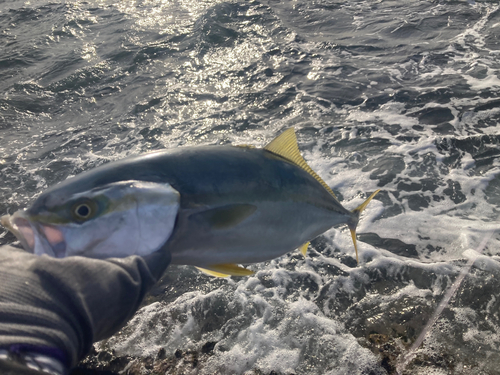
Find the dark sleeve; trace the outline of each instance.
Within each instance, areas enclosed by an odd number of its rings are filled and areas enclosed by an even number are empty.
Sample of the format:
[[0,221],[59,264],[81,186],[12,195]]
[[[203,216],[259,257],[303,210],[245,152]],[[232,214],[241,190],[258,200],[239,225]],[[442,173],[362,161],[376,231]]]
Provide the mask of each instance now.
[[5,375],[47,375],[47,372],[44,372],[28,368],[22,364],[11,361],[4,360],[0,360],[0,374]]
[[101,260],[79,257],[72,257],[57,259],[46,256],[36,256],[15,248],[5,246],[0,248],[0,348],[8,348],[14,345],[38,351],[46,349],[48,355],[57,356],[57,350],[62,351],[66,357],[62,360],[71,368],[88,353],[93,342],[109,337],[116,332],[134,315],[146,293],[151,288],[170,262],[170,254],[166,252],[158,252],[146,259],[136,256],[120,259]]

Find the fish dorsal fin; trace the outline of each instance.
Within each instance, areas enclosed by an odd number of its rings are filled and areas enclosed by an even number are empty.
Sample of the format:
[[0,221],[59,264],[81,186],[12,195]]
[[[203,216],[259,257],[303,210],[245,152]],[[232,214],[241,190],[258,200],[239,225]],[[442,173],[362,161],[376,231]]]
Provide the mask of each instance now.
[[289,128],[278,136],[263,148],[272,153],[282,157],[293,163],[307,172],[317,180],[335,199],[337,199],[330,187],[326,184],[320,176],[316,174],[303,158],[300,153],[294,128]]
[[249,276],[255,273],[254,272],[245,268],[239,266],[235,264],[219,264],[215,265],[206,266],[205,268],[197,267],[196,268],[205,273],[209,275],[217,277],[240,276]]

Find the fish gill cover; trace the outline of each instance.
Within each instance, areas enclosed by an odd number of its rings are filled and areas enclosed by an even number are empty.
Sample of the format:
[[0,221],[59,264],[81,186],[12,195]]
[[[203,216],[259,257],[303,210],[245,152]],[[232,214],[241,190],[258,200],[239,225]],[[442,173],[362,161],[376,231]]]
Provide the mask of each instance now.
[[[215,280],[187,267],[171,267],[139,313],[119,334],[95,346],[96,353],[83,362],[79,371],[108,368],[136,373],[205,374],[395,374],[500,374],[499,255],[498,211],[500,200],[499,154],[500,86],[500,12],[497,2],[453,1],[261,1],[159,1],[80,2],[5,2],[0,5],[0,192],[1,215],[26,207],[45,188],[96,165],[147,151],[191,145],[222,144],[264,145],[284,129],[295,126],[304,159],[333,190],[345,207],[353,209],[363,201],[365,192],[383,189],[365,211],[358,229],[361,267],[357,267],[347,229],[333,229],[311,243],[306,259],[298,252],[250,268],[257,272],[252,277]],[[440,303],[465,268],[467,272],[439,316],[434,317]],[[429,327],[419,348],[411,348],[430,321],[435,323]],[[0,231],[0,243],[11,243],[15,238]],[[480,243],[494,233],[484,247]]]

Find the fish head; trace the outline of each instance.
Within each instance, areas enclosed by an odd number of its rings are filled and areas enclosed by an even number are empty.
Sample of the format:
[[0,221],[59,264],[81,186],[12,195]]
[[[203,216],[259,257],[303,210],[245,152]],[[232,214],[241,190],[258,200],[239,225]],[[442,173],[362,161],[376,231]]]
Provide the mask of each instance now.
[[8,228],[18,239],[26,250],[39,255],[45,254],[60,258],[77,255],[95,258],[124,257],[131,255],[147,255],[159,249],[168,239],[172,233],[180,204],[180,195],[173,187],[166,183],[138,181],[118,181],[80,192],[73,186],[69,189],[65,183],[60,189],[56,187],[41,195],[28,210],[15,212],[12,216],[5,215],[1,219],[1,224]]

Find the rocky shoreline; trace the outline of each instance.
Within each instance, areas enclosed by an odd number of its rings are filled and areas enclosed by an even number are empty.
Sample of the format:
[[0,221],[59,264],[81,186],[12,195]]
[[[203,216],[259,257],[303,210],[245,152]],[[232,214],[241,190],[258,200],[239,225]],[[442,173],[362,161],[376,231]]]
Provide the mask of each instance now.
[[[441,300],[443,291],[447,289],[457,274],[451,268],[441,276],[436,275],[435,270],[408,266],[393,275],[380,273],[376,268],[364,270],[370,279],[363,285],[359,285],[356,298],[348,298],[337,293],[335,300],[336,306],[344,302],[342,320],[347,332],[355,338],[361,347],[368,349],[376,356],[378,364],[362,373],[371,375],[396,374],[396,366],[408,352]],[[495,329],[498,323],[497,308],[500,302],[494,297],[499,285],[498,279],[492,276],[492,271],[473,268],[458,292],[427,335],[415,356],[400,375],[412,375],[428,373],[432,370],[440,374],[462,374],[499,375],[495,362],[490,355],[495,353],[495,342],[481,341],[481,337]],[[223,355],[224,344],[215,340],[200,342],[188,349],[162,347],[154,354],[145,357],[116,354],[113,343],[119,342],[121,336],[95,344],[91,352],[70,375],[154,375],[159,374],[180,375],[212,373],[205,368],[216,356]],[[145,305],[156,302],[169,306],[178,296],[193,288],[193,283],[182,283],[183,275],[173,268],[171,273],[162,280],[145,301]],[[265,371],[256,368],[245,371],[245,375],[292,375],[294,372]],[[419,296],[406,295],[394,298],[396,292],[409,285],[424,292]],[[219,280],[211,280],[204,286],[209,290],[229,287]],[[468,327],[480,327],[481,331],[470,331],[474,334],[466,339],[462,332],[467,332]],[[321,303],[324,293],[319,289],[315,302]],[[217,317],[216,312],[209,309],[208,316]],[[211,329],[220,330],[219,325],[212,322]],[[380,304],[380,296],[385,296],[386,303]],[[305,289],[297,284],[292,290]],[[334,367],[329,367],[328,373],[334,374]],[[224,316],[223,320],[231,320],[231,315]],[[464,265],[457,262],[458,269]],[[121,335],[127,335],[126,328]]]

